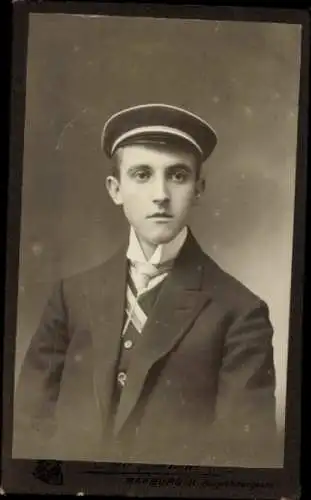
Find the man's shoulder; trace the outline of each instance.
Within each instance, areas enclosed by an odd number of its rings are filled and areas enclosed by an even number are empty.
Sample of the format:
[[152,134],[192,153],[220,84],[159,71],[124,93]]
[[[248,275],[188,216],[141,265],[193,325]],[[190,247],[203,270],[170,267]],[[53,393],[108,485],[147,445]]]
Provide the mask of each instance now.
[[120,263],[125,259],[125,255],[124,250],[121,245],[120,247],[97,264],[90,265],[79,271],[68,274],[62,278],[62,285],[66,288],[79,288],[85,284],[89,284],[98,280],[103,281],[107,275],[113,273],[113,269]]
[[215,299],[224,303],[230,304],[231,306],[244,309],[244,308],[255,307],[256,305],[263,304],[263,299],[253,290],[232,273],[223,267],[203,249],[201,247],[202,255],[202,260],[204,271],[203,288],[211,291]]

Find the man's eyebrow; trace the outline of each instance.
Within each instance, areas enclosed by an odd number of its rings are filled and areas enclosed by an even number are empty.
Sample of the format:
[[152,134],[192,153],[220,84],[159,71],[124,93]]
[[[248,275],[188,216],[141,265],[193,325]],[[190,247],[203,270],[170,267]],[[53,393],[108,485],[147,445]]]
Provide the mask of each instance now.
[[[177,163],[169,165],[164,169],[168,171],[175,170],[173,171],[180,169],[189,172],[190,174],[193,170],[190,166],[184,163]],[[152,166],[146,163],[143,163],[139,164],[132,165],[128,168],[128,172],[132,172],[141,169],[147,169],[151,170]]]
[[189,172],[192,172],[193,170],[189,165],[182,163],[177,163],[170,165],[166,168],[169,170],[172,170],[181,169],[185,170]]
[[130,166],[128,169],[128,171],[133,171],[139,169],[151,169],[150,165],[146,164],[137,164]]

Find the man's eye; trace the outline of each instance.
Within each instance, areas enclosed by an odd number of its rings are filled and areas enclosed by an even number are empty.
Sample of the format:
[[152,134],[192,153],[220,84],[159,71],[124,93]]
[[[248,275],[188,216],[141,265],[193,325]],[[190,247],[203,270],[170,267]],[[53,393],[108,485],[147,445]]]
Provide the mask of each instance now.
[[151,174],[147,171],[143,171],[144,170],[140,171],[136,171],[134,174],[134,178],[138,180],[139,181],[145,181],[149,179],[150,175]]
[[186,181],[188,177],[187,172],[183,171],[176,171],[171,173],[171,178],[174,182],[181,183]]

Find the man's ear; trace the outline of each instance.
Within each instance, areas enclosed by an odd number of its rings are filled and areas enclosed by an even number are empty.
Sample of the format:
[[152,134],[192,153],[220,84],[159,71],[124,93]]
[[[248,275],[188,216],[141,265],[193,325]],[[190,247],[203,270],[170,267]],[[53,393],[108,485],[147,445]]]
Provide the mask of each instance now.
[[195,190],[195,196],[194,203],[196,204],[199,200],[202,194],[204,193],[205,189],[205,179],[201,178],[200,178],[196,181]]
[[106,187],[109,194],[111,198],[116,205],[122,205],[123,202],[120,190],[120,183],[118,179],[116,177],[112,176],[108,176],[106,179]]

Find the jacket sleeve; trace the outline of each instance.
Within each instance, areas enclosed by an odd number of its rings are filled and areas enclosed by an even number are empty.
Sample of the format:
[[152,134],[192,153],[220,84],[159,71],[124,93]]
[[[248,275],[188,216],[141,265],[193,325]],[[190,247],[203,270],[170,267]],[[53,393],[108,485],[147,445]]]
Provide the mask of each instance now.
[[48,458],[48,444],[55,431],[55,409],[58,398],[61,380],[69,339],[66,310],[63,294],[63,283],[61,282],[55,286],[52,294],[47,303],[42,315],[37,329],[31,341],[22,365],[15,393],[14,408],[13,447],[13,457],[20,458]]
[[269,467],[279,465],[280,453],[278,442],[276,419],[276,405],[275,394],[276,380],[273,349],[273,328],[270,321],[268,306],[262,301],[258,301],[255,306],[239,317],[227,332],[219,376],[215,421],[211,434],[212,438],[211,447],[214,465],[250,467]]

